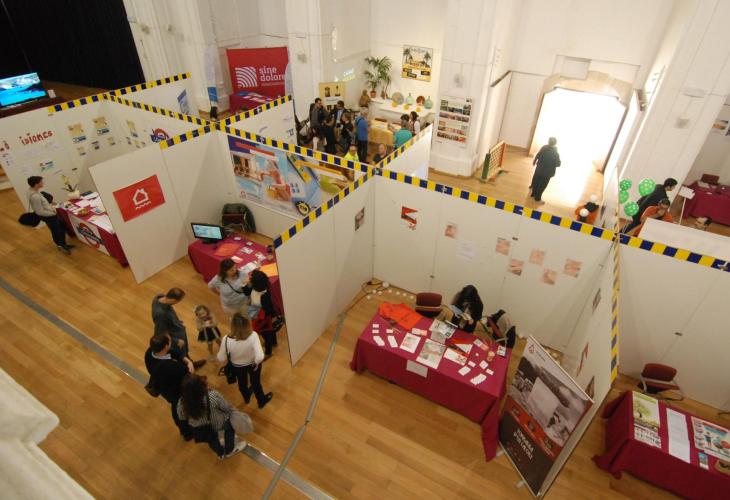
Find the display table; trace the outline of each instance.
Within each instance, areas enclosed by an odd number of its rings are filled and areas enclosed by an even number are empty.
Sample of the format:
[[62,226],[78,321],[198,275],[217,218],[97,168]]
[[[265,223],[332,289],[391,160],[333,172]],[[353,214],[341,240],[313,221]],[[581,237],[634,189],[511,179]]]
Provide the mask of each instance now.
[[[390,347],[387,336],[393,335],[400,347],[406,333],[399,327],[392,327],[390,321],[376,313],[358,338],[350,365],[351,369],[359,373],[366,370],[465,416],[481,425],[482,439],[486,460],[490,460],[495,457],[498,441],[499,407],[506,390],[505,383],[511,350],[508,349],[505,357],[496,356],[487,366],[494,372],[478,385],[471,384],[471,379],[485,371],[478,366],[481,361],[486,361],[487,353],[472,343],[478,338],[457,329],[451,340],[472,344],[467,360],[476,364],[467,375],[458,374],[463,366],[443,356],[436,370],[416,361],[427,338],[431,339],[432,333],[427,329],[432,325],[433,319],[422,317],[414,328],[429,331],[425,337],[421,337],[415,352],[411,353],[398,347]],[[380,347],[374,339],[373,326],[378,324],[379,336],[386,343]],[[392,334],[386,332],[390,327],[394,330]],[[491,350],[497,350],[492,343]]]
[[274,98],[253,92],[245,91],[240,91],[229,95],[230,103],[230,109],[232,114],[238,114],[238,113],[256,108],[274,100]]
[[108,216],[97,193],[91,192],[78,199],[70,200],[61,204],[57,208],[57,214],[66,224],[68,235],[76,236],[78,240],[114,258],[123,266],[129,265],[118,238],[114,231]]
[[730,186],[721,185],[707,188],[701,187],[696,182],[688,187],[696,193],[692,199],[687,199],[684,212],[685,216],[700,217],[711,217],[714,222],[726,225],[730,225]]
[[410,105],[407,109],[405,104],[394,106],[391,99],[386,100],[379,98],[372,98],[369,107],[371,118],[380,117],[390,120],[396,123],[400,123],[400,117],[404,114],[410,114],[411,111],[416,111],[422,121],[423,126],[427,123],[433,123],[434,119],[435,108],[427,109],[425,106],[416,104]]
[[[217,244],[205,244],[200,240],[196,240],[188,246],[188,254],[195,270],[202,275],[207,284],[218,272],[220,267],[220,262],[227,258],[232,258],[240,269],[252,263],[258,267],[276,263],[275,259],[270,261],[266,258],[267,250],[266,246],[252,241],[240,236],[230,236]],[[283,302],[278,274],[267,273],[271,287],[272,301],[279,312],[283,313]]]
[[695,447],[691,414],[672,408],[685,416],[689,435],[689,464],[669,453],[668,426],[666,404],[659,402],[659,413],[661,424],[658,433],[661,439],[661,448],[650,445],[636,439],[634,433],[634,415],[632,391],[624,393],[604,408],[602,417],[608,419],[606,423],[606,450],[603,455],[592,457],[597,466],[613,474],[617,479],[621,478],[621,473],[625,471],[686,498],[697,499],[715,499],[728,498],[730,490],[730,477],[716,470],[717,457],[709,456],[708,471],[699,466],[699,450]]

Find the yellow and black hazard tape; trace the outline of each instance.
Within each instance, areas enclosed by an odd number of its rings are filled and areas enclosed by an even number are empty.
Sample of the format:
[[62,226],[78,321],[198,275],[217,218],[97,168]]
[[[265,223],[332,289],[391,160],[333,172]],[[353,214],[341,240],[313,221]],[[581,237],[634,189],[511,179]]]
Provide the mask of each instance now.
[[366,173],[374,167],[364,163],[351,161],[338,156],[318,151],[270,138],[233,128],[219,122],[219,130],[243,139],[249,140],[264,145],[316,159],[316,160],[351,169],[357,171]]
[[286,231],[282,233],[274,239],[274,249],[279,247],[321,216],[336,205],[346,197],[374,176],[374,171],[370,170],[351,183],[326,202],[325,204],[321,205],[300,220]]
[[428,132],[428,128],[426,127],[417,134],[410,139],[405,143],[398,148],[393,151],[379,162],[376,165],[377,168],[382,168],[386,166],[391,162],[401,155],[416,142]]
[[252,109],[231,116],[222,122],[226,126],[254,116],[272,108],[285,103],[291,100],[291,96],[287,95],[277,98],[277,99]]
[[71,109],[95,102],[98,102],[106,99],[106,93],[100,93],[102,94],[97,94],[61,103],[47,107],[48,114]]
[[[613,274],[612,289],[611,312],[611,334],[610,338],[611,346],[610,383],[612,385],[618,374],[619,328],[619,306],[620,284],[620,260],[619,239],[614,239],[611,250],[613,254]],[[615,226],[614,230],[615,234],[619,234],[619,224],[618,207],[617,205],[615,216]]]
[[212,126],[212,122],[193,116],[147,104],[117,97],[109,94],[106,98],[114,102],[138,109],[158,114],[201,126]]
[[216,129],[211,125],[206,125],[206,126],[186,132],[177,136],[171,138],[164,141],[159,142],[160,149],[164,150],[172,146],[186,142],[195,138],[206,134]]
[[116,96],[121,96],[130,93],[135,92],[162,85],[187,79],[190,75],[188,72],[160,79],[154,81],[146,82],[115,90],[108,92],[109,95]]

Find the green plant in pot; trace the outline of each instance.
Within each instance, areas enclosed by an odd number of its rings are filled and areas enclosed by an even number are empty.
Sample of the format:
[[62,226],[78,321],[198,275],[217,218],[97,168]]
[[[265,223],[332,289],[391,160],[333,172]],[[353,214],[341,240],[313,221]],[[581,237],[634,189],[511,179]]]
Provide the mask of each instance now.
[[388,87],[392,80],[390,73],[392,66],[392,62],[390,58],[386,56],[379,58],[371,56],[364,58],[369,67],[363,73],[366,79],[366,84],[370,89],[370,94],[372,98],[377,96],[376,90],[378,85],[382,85],[381,97],[387,98]]

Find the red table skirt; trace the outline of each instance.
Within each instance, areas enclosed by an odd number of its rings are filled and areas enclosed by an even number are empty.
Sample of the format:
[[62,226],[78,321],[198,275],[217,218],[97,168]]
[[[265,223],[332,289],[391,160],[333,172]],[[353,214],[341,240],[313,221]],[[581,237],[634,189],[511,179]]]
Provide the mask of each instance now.
[[[109,254],[123,266],[127,266],[128,262],[125,255],[118,238],[116,234],[110,233],[102,228],[95,226]],[[76,236],[70,220],[68,212],[65,208],[57,207],[57,213],[59,216],[66,224],[67,233],[72,236]],[[81,219],[87,219],[84,217],[78,217]],[[87,223],[91,224],[88,220]]]
[[[608,419],[606,423],[606,452],[602,455],[592,457],[597,466],[613,474],[619,480],[623,471],[628,472],[649,482],[686,498],[695,499],[726,499],[730,497],[730,476],[723,475],[715,471],[704,470],[694,463],[687,463],[662,450],[636,440],[633,435],[634,423],[632,394],[630,390],[605,406],[602,417]],[[662,438],[666,444],[668,438],[665,433]],[[662,421],[662,426],[667,427],[666,421]],[[660,414],[664,411],[660,402]],[[696,454],[693,446],[690,452]]]
[[693,198],[686,201],[685,210],[685,215],[689,215],[693,217],[711,217],[714,222],[726,225],[730,225],[730,190],[724,189],[721,193],[717,193],[715,189],[709,189],[701,188],[695,183],[689,187],[694,190],[695,194]]
[[[407,355],[390,351],[364,340],[364,333],[357,342],[350,365],[351,370],[361,373],[366,370],[458,413],[481,425],[481,434],[486,460],[491,460],[495,456],[498,443],[499,411],[501,399],[505,392],[506,368],[505,369],[505,380],[500,381],[499,396],[493,396],[481,391],[465,380],[459,380],[433,369],[429,368],[427,378],[406,370]],[[366,328],[366,332],[370,331],[370,324]],[[418,327],[422,328],[425,326],[419,323]],[[450,363],[443,359],[441,363]],[[387,335],[382,335],[384,340]]]

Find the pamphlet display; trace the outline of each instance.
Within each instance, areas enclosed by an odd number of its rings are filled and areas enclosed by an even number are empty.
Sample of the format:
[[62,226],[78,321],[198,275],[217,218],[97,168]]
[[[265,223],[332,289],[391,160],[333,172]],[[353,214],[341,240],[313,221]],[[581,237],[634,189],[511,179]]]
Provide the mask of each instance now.
[[445,96],[441,98],[437,124],[436,142],[452,141],[458,143],[465,148],[469,129],[472,102],[472,98],[449,97]]
[[719,459],[730,462],[730,431],[727,429],[693,416],[692,422],[694,441],[695,447],[702,450],[706,453]]
[[500,424],[499,440],[507,455],[522,476],[533,495],[540,496],[549,486],[545,481],[562,452],[570,452],[565,446],[572,433],[593,402],[534,338],[529,337],[512,384],[509,388]]

